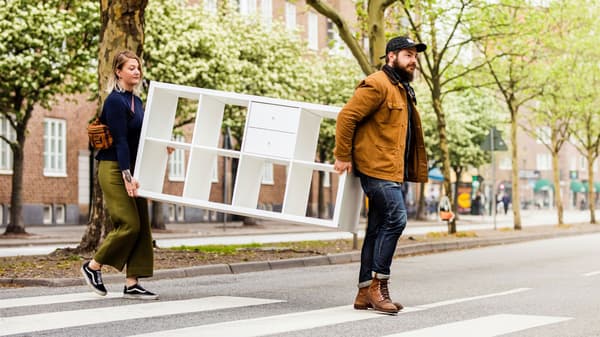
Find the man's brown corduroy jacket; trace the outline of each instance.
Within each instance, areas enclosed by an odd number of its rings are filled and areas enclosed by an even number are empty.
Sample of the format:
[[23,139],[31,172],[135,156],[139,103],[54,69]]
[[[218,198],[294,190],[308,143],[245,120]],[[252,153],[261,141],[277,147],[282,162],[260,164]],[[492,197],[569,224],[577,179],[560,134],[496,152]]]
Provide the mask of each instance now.
[[351,98],[338,114],[336,125],[336,140],[334,152],[335,158],[341,161],[352,162],[356,169],[366,175],[380,179],[399,182],[405,181],[420,182],[426,182],[428,178],[428,170],[424,139],[420,117],[416,108],[413,104],[412,123],[412,144],[408,158],[408,170],[405,180],[404,163],[408,116],[407,97],[404,87],[400,83],[395,84],[383,71],[377,71],[360,82]]

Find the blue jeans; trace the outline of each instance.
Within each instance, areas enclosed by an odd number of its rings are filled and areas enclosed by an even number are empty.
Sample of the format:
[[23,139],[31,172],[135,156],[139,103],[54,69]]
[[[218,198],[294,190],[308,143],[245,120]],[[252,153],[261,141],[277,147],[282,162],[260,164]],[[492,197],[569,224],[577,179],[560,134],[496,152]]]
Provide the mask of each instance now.
[[359,278],[359,287],[370,284],[373,272],[386,276],[390,276],[390,268],[398,240],[407,224],[407,213],[401,184],[396,182],[383,180],[359,174],[361,185],[369,200],[367,228],[361,252],[361,262]]

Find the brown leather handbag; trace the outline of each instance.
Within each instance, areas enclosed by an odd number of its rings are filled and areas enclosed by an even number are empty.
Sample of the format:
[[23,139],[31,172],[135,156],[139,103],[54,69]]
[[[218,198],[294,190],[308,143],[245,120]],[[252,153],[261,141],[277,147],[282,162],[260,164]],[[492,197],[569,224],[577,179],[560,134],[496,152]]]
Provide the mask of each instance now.
[[106,125],[101,122],[99,117],[95,117],[97,118],[87,126],[89,140],[92,147],[97,150],[107,149],[111,147],[113,142],[112,136],[107,125]]

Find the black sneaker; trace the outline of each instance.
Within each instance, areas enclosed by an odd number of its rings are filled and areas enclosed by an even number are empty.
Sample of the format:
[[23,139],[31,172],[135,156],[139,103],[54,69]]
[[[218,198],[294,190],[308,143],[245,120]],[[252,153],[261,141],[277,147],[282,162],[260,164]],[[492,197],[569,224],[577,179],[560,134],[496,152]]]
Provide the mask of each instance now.
[[89,268],[90,261],[86,262],[81,268],[81,272],[87,284],[91,287],[94,292],[102,296],[104,296],[108,293],[103,283],[100,270],[96,271]]
[[127,287],[127,286],[124,287],[123,298],[131,299],[154,300],[158,299],[158,295],[151,292],[145,289],[141,286],[139,284],[135,284],[135,285]]

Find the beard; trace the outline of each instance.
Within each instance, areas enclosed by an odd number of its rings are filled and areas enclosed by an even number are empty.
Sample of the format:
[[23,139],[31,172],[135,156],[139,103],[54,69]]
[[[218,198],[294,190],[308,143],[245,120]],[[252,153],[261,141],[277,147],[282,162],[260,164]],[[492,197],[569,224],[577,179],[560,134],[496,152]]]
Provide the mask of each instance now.
[[407,67],[400,64],[398,58],[396,58],[393,63],[393,68],[397,73],[403,80],[408,82],[412,82],[414,78],[414,71],[411,71],[407,69]]

